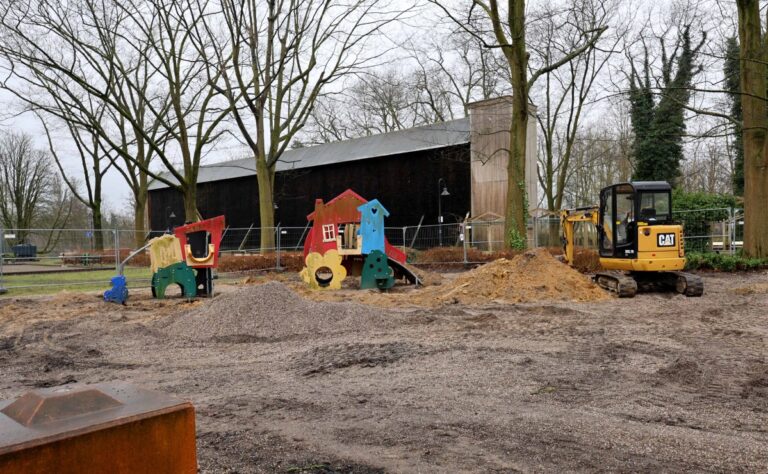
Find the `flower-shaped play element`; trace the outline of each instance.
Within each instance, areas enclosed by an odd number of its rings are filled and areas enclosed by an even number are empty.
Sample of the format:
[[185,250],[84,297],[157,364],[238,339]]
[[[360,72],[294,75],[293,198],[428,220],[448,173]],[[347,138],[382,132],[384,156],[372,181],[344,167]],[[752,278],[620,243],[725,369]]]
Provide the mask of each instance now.
[[332,290],[341,289],[341,283],[346,277],[347,273],[346,269],[342,264],[342,256],[335,250],[329,250],[322,254],[315,252],[310,252],[305,259],[305,266],[300,274],[302,279],[314,289],[330,289]]

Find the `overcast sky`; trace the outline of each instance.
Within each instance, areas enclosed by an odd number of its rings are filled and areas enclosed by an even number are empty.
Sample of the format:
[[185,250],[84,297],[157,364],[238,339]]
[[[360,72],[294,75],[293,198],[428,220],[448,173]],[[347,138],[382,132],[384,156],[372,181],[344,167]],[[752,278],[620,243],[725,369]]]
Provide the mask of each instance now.
[[[43,130],[35,116],[29,113],[18,115],[19,106],[10,93],[0,90],[0,111],[0,129],[4,130],[23,131],[33,136],[37,144],[43,149],[48,147]],[[130,198],[130,191],[120,174],[112,170],[105,176],[104,197],[108,209],[122,211],[128,209]],[[710,37],[721,35],[733,30],[733,19],[722,14],[733,8],[732,3],[713,0],[690,1],[697,4],[699,8],[705,9],[711,13],[711,26]],[[631,6],[627,11],[640,11],[637,17],[638,21],[648,20],[652,23],[661,25],[667,17],[670,7],[676,0],[663,0],[652,2],[629,0],[627,4]],[[204,163],[210,163],[227,159],[244,158],[248,156],[247,149],[232,141],[219,146],[205,158]],[[61,138],[56,140],[57,151],[61,156],[65,156],[64,162],[65,170],[74,175],[82,175],[78,159],[70,141],[66,139],[60,132]],[[423,25],[428,15],[424,16],[418,25],[399,26],[394,35],[401,38],[409,36],[418,41],[419,35],[429,35],[431,30]],[[716,75],[719,71],[709,71],[708,74]],[[159,168],[159,162],[154,166]]]

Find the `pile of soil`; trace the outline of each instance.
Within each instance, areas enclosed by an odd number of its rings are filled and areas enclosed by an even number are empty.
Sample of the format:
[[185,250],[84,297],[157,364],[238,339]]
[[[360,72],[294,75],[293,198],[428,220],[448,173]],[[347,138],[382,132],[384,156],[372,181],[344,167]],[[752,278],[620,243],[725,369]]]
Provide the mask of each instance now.
[[208,304],[198,307],[167,322],[161,323],[167,333],[184,338],[222,342],[241,342],[276,341],[301,335],[327,333],[335,333],[381,327],[391,327],[395,322],[395,317],[372,307],[351,303],[316,302],[304,299],[281,282],[271,282],[260,285],[248,286],[218,297]]
[[412,265],[408,264],[401,264],[406,268],[416,275],[419,279],[422,286],[434,286],[441,285],[443,281],[443,276],[439,273],[433,272],[423,268],[418,268]]
[[754,283],[746,286],[738,287],[733,289],[732,292],[738,295],[741,295],[764,294],[768,293],[768,283]]
[[497,301],[519,303],[546,300],[571,301],[596,301],[610,298],[609,294],[601,289],[588,278],[569,266],[557,260],[545,249],[536,249],[516,256],[510,260],[503,258],[481,266],[460,276],[451,282],[420,293],[415,293],[410,296],[414,303],[454,303],[473,304]]

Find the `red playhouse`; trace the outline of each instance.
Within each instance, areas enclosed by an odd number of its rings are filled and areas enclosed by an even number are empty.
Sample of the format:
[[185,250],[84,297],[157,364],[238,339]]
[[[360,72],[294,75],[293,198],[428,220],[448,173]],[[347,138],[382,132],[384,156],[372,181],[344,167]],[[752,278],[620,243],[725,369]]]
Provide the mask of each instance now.
[[[315,210],[306,217],[312,224],[304,244],[304,253],[305,267],[302,271],[302,277],[311,287],[319,289],[337,289],[341,287],[341,282],[348,274],[355,276],[363,275],[363,264],[367,262],[366,257],[374,254],[384,256],[386,263],[395,277],[402,277],[414,284],[418,284],[418,278],[406,263],[406,253],[391,245],[384,236],[383,218],[389,213],[377,200],[368,201],[353,191],[349,189],[325,204],[322,199],[315,200]],[[371,246],[373,241],[384,244]]]

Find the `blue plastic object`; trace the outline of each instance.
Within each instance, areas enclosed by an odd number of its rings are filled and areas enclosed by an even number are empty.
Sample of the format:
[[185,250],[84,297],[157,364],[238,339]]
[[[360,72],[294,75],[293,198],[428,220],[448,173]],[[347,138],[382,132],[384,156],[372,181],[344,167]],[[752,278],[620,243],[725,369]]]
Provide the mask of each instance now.
[[104,293],[104,300],[108,302],[112,302],[121,304],[125,304],[128,298],[129,293],[128,292],[126,278],[122,274],[111,278],[111,288]]
[[367,255],[377,250],[381,252],[385,252],[384,218],[389,216],[389,212],[376,198],[356,208],[361,214],[361,223],[358,232],[362,239],[362,254]]

